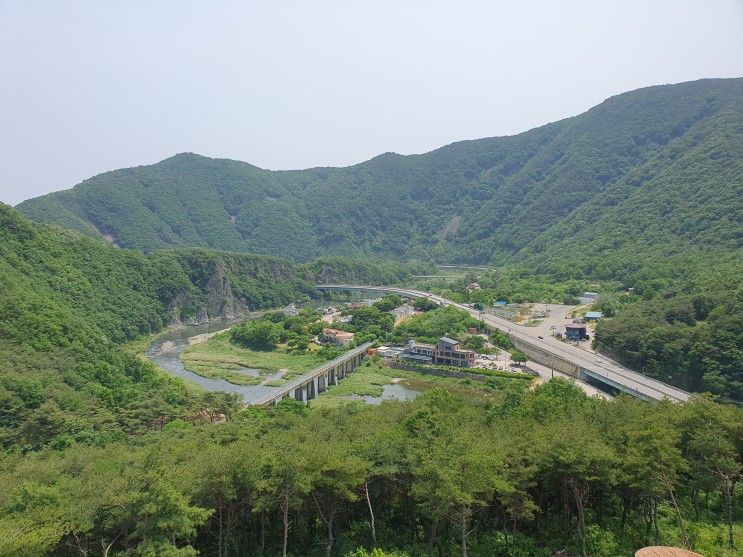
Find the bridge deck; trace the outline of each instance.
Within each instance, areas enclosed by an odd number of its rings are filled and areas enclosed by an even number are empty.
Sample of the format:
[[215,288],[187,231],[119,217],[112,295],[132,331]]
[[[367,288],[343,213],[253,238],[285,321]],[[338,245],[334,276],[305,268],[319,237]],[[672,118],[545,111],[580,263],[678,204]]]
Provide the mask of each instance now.
[[348,351],[336,358],[327,362],[307,373],[294,379],[285,385],[279,387],[262,397],[252,402],[251,405],[266,405],[277,399],[282,398],[293,391],[311,381],[315,378],[321,376],[337,366],[342,364],[360,355],[365,353],[373,343],[369,342]]

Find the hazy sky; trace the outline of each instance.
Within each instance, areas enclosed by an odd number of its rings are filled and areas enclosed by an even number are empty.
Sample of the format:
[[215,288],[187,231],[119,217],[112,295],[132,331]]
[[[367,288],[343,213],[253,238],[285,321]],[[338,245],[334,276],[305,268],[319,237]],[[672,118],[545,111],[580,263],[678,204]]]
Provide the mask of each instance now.
[[242,160],[273,169],[355,164],[382,152],[419,153],[461,139],[511,134],[585,111],[609,96],[648,85],[681,82],[704,77],[743,77],[743,0],[489,1],[242,1],[89,1],[0,0],[0,200],[13,204],[49,191],[69,188],[85,178],[110,169],[152,163],[182,151]]

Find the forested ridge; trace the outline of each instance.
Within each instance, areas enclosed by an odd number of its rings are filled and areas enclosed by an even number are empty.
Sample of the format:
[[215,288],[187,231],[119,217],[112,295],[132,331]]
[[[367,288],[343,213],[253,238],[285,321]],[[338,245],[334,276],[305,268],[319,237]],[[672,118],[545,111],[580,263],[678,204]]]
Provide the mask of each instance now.
[[619,261],[629,256],[665,255],[687,250],[734,250],[741,247],[741,191],[743,171],[743,79],[715,79],[641,89],[613,97],[583,114],[513,136],[459,142],[422,155],[404,156],[388,153],[352,167],[270,172],[245,163],[184,153],[152,165],[113,171],[88,179],[74,188],[24,202],[18,208],[36,221],[55,223],[93,235],[104,235],[117,245],[145,250],[186,245],[278,255],[305,261],[325,254],[391,256],[453,262],[501,263],[528,260],[531,264],[569,267],[574,274],[623,273]]
[[177,416],[187,415],[206,405],[203,394],[187,390],[184,383],[175,381],[119,348],[121,343],[163,330],[167,325],[237,316],[249,310],[278,307],[316,295],[314,284],[318,277],[390,282],[410,275],[403,265],[366,262],[347,265],[349,274],[344,276],[345,259],[331,258],[300,266],[274,257],[190,249],[145,253],[115,249],[98,240],[84,237],[75,232],[34,224],[10,207],[0,204],[0,447],[32,450],[49,445],[60,447],[79,440],[97,443],[156,427]]
[[226,408],[230,418],[225,424],[193,425],[177,419],[158,432],[100,447],[82,444],[28,455],[8,454],[0,463],[0,555],[116,555],[159,556],[226,555],[367,556],[359,547],[382,547],[374,556],[468,555],[475,557],[629,556],[643,545],[662,544],[692,547],[706,555],[733,557],[740,546],[741,492],[733,488],[740,472],[742,410],[700,399],[685,404],[647,403],[627,398],[610,401],[588,398],[577,388],[557,379],[530,392],[520,382],[489,399],[463,399],[442,390],[431,390],[412,403],[388,402],[376,407],[355,403],[328,409],[307,408],[295,401],[283,401],[275,410]]
[[[389,153],[352,167],[273,172],[242,163],[183,154],[150,166],[115,171],[94,177],[71,189],[21,203],[19,209],[41,222],[53,222],[94,235],[108,235],[111,242],[144,250],[186,244],[283,255],[303,261],[320,254],[385,255],[407,260],[491,264],[526,278],[539,276],[555,283],[575,281],[610,283],[639,295],[635,305],[598,329],[598,346],[632,368],[691,390],[708,390],[736,400],[743,399],[743,336],[741,330],[743,207],[743,79],[714,79],[641,89],[613,97],[583,114],[513,136],[459,142],[422,155],[402,156]],[[696,307],[679,318],[677,305]]]

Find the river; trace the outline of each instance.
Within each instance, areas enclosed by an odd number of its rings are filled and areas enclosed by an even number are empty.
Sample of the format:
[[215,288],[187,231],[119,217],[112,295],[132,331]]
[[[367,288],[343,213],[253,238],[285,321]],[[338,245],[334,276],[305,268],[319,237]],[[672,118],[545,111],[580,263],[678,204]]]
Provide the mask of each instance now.
[[[218,321],[202,325],[188,326],[166,333],[151,345],[147,352],[147,357],[154,363],[172,375],[197,384],[208,391],[233,393],[241,396],[244,403],[248,404],[274,391],[276,387],[262,385],[248,386],[234,384],[222,379],[208,378],[186,370],[180,358],[181,353],[190,345],[188,340],[195,336],[217,332],[225,329],[241,321]],[[347,398],[354,400],[362,400],[370,404],[379,404],[386,399],[413,400],[421,391],[395,383],[384,385],[383,395],[379,397],[367,396],[359,397],[351,396]],[[282,372],[277,372],[266,377],[265,381],[270,381],[281,377]],[[243,372],[249,375],[256,375],[258,371],[245,368]]]
[[[189,339],[197,335],[211,333],[223,330],[238,322],[222,321],[217,321],[206,325],[189,326],[167,333],[150,346],[147,355],[149,359],[172,375],[196,383],[208,391],[224,392],[238,394],[242,396],[243,401],[247,404],[273,391],[276,387],[262,386],[252,386],[236,385],[225,380],[208,378],[186,370],[180,358],[180,354],[189,346]],[[270,379],[278,378],[281,374],[277,373],[270,376]],[[245,372],[252,375],[247,368]]]

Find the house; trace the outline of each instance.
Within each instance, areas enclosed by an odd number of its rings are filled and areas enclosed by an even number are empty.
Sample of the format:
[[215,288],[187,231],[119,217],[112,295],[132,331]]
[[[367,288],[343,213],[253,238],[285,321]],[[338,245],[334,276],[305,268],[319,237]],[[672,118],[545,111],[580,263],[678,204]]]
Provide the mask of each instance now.
[[498,300],[494,302],[493,307],[504,307],[508,305],[508,302],[504,300]]
[[408,348],[405,353],[429,357],[433,361],[436,349],[435,345],[421,343],[417,343],[416,341],[412,339],[408,341]]
[[585,319],[588,321],[601,319],[603,317],[603,313],[599,311],[588,311],[585,315]]
[[354,337],[354,333],[339,330],[330,328],[325,328],[322,332],[320,339],[322,342],[346,346],[350,344]]
[[465,350],[459,349],[459,341],[446,337],[441,337],[437,345],[434,361],[438,363],[460,367],[471,367],[475,361],[475,352],[472,350]]
[[474,365],[475,361],[475,352],[472,350],[464,350],[459,348],[459,341],[446,337],[441,337],[436,345],[424,344],[418,344],[413,340],[409,341],[409,345],[406,354],[427,358],[433,363],[461,367],[470,367]]
[[585,324],[577,323],[568,323],[566,326],[566,339],[570,341],[579,341],[583,340],[587,338],[586,329],[587,329]]

